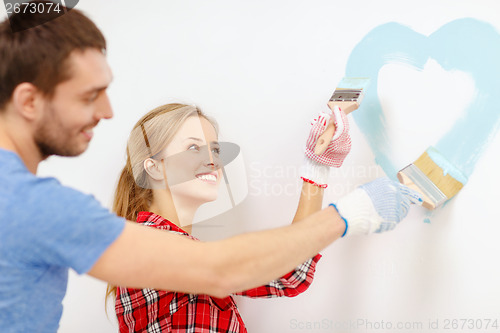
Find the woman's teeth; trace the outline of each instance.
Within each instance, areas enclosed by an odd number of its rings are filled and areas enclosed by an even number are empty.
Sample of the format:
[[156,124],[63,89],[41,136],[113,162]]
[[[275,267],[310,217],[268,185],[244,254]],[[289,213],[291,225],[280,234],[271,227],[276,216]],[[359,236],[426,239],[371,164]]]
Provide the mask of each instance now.
[[201,175],[197,175],[196,177],[201,180],[208,181],[216,182],[217,178],[215,175],[209,174],[203,174]]

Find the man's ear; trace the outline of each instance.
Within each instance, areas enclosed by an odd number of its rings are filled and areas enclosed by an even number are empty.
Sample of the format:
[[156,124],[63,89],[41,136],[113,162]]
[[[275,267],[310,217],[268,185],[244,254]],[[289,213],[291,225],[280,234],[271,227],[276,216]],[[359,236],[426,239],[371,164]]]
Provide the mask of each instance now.
[[145,160],[143,165],[145,170],[150,177],[154,180],[160,181],[164,179],[163,166],[163,164],[156,160],[151,158],[149,158]]
[[12,96],[12,104],[19,115],[29,120],[34,120],[40,115],[38,114],[40,106],[43,101],[41,92],[33,84],[25,82],[18,85],[14,90]]

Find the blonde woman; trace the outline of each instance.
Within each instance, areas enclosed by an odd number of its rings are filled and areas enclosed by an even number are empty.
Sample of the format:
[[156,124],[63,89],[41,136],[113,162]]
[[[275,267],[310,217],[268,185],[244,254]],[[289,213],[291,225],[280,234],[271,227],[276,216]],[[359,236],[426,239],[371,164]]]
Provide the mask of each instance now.
[[[127,147],[127,162],[121,174],[115,194],[114,209],[118,215],[151,227],[182,235],[194,241],[199,241],[191,235],[191,226],[196,211],[203,204],[217,199],[218,187],[222,177],[221,169],[224,160],[218,140],[217,124],[195,107],[181,104],[167,104],[153,110],[141,118],[132,130]],[[246,332],[245,326],[232,297],[218,298],[200,294],[110,286],[107,293],[116,296],[115,308],[121,332]],[[292,223],[297,223],[304,217],[320,210],[329,167],[341,165],[350,148],[348,124],[344,114],[333,117],[323,114],[313,124],[307,145],[305,163],[302,173],[303,187],[296,214]],[[305,291],[312,282],[316,265],[322,255],[318,254],[281,278],[264,286],[237,293],[248,297],[266,297],[295,296]],[[371,221],[357,211],[354,215],[351,207],[354,202],[362,206],[364,201],[352,195],[337,204],[346,225],[344,234],[358,234],[384,230],[381,221]],[[329,121],[336,121],[336,127],[343,129],[336,136],[323,156],[318,156],[319,164],[310,153],[317,138]],[[406,209],[399,212],[399,220],[405,215],[410,201],[397,198],[398,206],[403,202]],[[377,185],[376,189],[394,187],[390,185]],[[164,255],[159,252],[150,255]],[[399,189],[391,192],[399,194]],[[374,201],[369,199],[372,208]],[[359,190],[366,194],[370,191]]]

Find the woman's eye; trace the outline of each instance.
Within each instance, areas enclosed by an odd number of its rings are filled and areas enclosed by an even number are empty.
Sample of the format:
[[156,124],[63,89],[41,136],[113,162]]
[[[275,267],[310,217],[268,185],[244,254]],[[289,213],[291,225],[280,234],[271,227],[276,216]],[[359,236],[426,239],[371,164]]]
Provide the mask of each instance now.
[[221,154],[220,153],[220,148],[218,147],[214,147],[212,150],[213,153],[217,155]]
[[193,144],[189,146],[188,149],[189,150],[194,150],[199,151],[199,146],[195,144]]

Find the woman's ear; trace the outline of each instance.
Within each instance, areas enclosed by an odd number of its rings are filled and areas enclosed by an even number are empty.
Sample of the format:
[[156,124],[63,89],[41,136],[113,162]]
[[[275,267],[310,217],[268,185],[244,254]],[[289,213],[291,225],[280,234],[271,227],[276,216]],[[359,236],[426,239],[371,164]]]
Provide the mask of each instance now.
[[161,163],[155,159],[149,158],[144,161],[144,168],[147,173],[153,180],[160,181],[164,179],[163,167],[162,163]]

